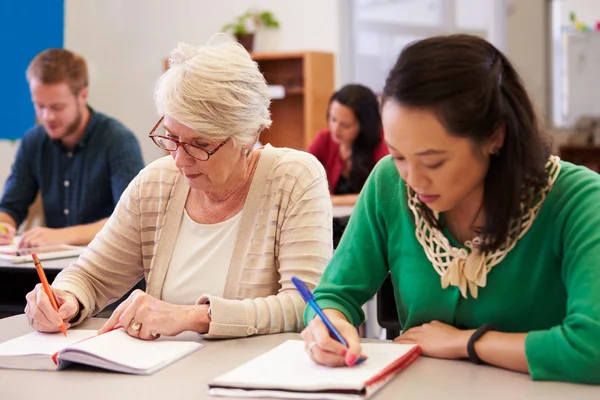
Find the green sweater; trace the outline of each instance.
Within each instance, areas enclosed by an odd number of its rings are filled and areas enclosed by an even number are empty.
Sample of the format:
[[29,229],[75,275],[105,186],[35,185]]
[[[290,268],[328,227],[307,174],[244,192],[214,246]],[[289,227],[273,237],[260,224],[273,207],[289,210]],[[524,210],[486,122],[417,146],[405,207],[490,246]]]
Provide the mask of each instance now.
[[[440,278],[416,238],[414,218],[407,204],[406,186],[400,177],[390,156],[378,163],[362,191],[345,233],[314,294],[320,307],[340,310],[354,326],[365,321],[361,306],[375,295],[389,271],[393,282],[400,323],[405,330],[435,320],[472,330],[486,323],[494,323],[501,332],[527,332],[525,350],[531,376],[536,380],[554,380],[600,384],[600,176],[585,168],[561,161],[561,171],[530,230],[507,255],[504,260],[488,273],[486,287],[480,288],[478,298],[463,298],[455,285],[442,290]],[[314,317],[314,312],[307,307],[305,313],[306,324]],[[445,234],[454,247],[461,247],[446,230]]]

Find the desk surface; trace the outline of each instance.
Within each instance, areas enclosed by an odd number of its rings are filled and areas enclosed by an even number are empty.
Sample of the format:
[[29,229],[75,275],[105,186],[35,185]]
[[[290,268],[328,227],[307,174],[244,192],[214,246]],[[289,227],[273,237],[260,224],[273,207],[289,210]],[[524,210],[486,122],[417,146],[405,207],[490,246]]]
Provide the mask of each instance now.
[[343,217],[351,215],[351,214],[353,210],[354,206],[333,206],[332,209],[332,213],[333,217]]
[[[150,399],[166,400],[171,399],[223,399],[207,395],[208,383],[218,376],[289,339],[300,339],[298,334],[281,334],[234,340],[204,341],[205,347],[174,364],[150,376],[138,376],[107,372],[79,367],[61,371],[34,371],[0,370],[0,399],[12,400],[54,398],[63,400]],[[527,375],[515,373],[487,366],[477,366],[465,361],[439,360],[421,357],[379,392],[374,399],[455,399],[500,400],[542,399],[547,400],[568,398],[572,400],[589,399],[600,400],[600,387],[550,382],[533,382]],[[24,315],[19,315],[0,320],[0,342],[31,332]],[[101,326],[103,319],[93,319],[85,322],[81,328],[93,329]]]

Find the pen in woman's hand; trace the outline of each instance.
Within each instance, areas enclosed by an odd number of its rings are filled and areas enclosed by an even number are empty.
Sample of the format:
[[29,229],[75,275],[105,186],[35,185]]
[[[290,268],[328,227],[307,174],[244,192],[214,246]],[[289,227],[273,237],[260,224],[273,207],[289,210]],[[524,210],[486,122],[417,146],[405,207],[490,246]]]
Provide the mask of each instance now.
[[[32,253],[32,257],[39,277],[45,292],[49,299],[54,309],[54,310],[58,312],[58,305],[56,299],[48,282],[40,261],[36,254],[37,253]],[[63,321],[61,319],[61,324],[60,329],[64,336],[67,336],[66,332],[66,328]]]
[[[321,319],[326,326],[330,333],[337,341],[341,343],[347,348],[349,347],[347,342],[331,321],[326,315],[321,308],[316,302],[312,293],[304,281],[296,277],[291,277],[292,282],[308,305],[312,308]],[[361,356],[355,363],[355,365],[359,365],[367,359]]]

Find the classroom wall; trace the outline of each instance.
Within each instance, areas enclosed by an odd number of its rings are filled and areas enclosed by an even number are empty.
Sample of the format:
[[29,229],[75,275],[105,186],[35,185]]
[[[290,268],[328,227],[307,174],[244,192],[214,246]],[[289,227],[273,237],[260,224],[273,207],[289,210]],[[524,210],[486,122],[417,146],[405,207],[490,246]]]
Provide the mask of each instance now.
[[[344,46],[340,31],[344,29],[339,22],[344,14],[342,7],[345,0],[304,0],[300,1],[256,0],[215,1],[205,0],[89,0],[65,0],[65,19],[64,46],[85,56],[88,62],[91,76],[90,91],[90,105],[98,110],[119,119],[135,132],[141,142],[144,159],[148,163],[161,156],[161,151],[147,138],[147,134],[158,118],[154,108],[152,97],[154,81],[162,74],[164,60],[179,41],[184,41],[199,44],[205,43],[213,33],[219,32],[224,24],[230,22],[236,16],[255,6],[273,11],[281,24],[281,29],[274,32],[260,33],[256,39],[256,51],[287,51],[316,50],[333,52],[338,62],[340,51]],[[18,143],[1,140],[0,148],[0,189],[8,176]],[[336,65],[336,77],[341,83],[349,73],[342,62]],[[24,79],[23,74],[8,79]],[[309,21],[312,27],[306,28]]]
[[548,108],[551,92],[549,76],[550,72],[548,47],[546,41],[546,37],[549,32],[549,23],[547,19],[546,6],[547,0],[517,0],[509,2],[509,13],[507,19],[507,54],[521,76],[531,97],[535,107],[543,122],[548,118]]
[[4,18],[0,27],[0,44],[4,57],[0,66],[3,79],[2,86],[3,94],[0,98],[0,108],[5,115],[0,134],[0,188],[2,187],[18,145],[15,140],[22,137],[25,131],[32,126],[35,117],[25,76],[25,71],[31,59],[39,52],[49,47],[63,47],[64,16],[63,1],[30,0],[26,2],[5,1],[0,3],[0,16],[10,15],[10,18]]
[[[258,35],[257,50],[289,51],[310,49],[335,52],[337,86],[347,82],[349,75],[347,29],[347,0],[308,0],[298,1],[262,0],[241,0],[218,2],[206,0],[175,0],[168,2],[161,0],[65,0],[65,47],[82,53],[89,62],[91,77],[90,105],[121,120],[139,136],[146,163],[150,162],[163,154],[145,137],[157,118],[152,99],[153,84],[162,71],[164,59],[179,40],[201,44],[238,14],[253,6],[273,10],[283,26],[279,31]],[[549,85],[549,57],[546,39],[548,24],[544,3],[548,0],[507,0],[510,10],[507,19],[507,53],[520,72],[539,112],[545,115],[551,91]],[[0,188],[8,175],[18,143],[1,140],[0,146]],[[580,7],[587,2],[586,13],[581,13],[582,18],[589,13],[600,14],[600,1],[565,0],[565,4]],[[305,28],[309,20],[312,29]],[[22,79],[20,75],[9,79]]]
[[[553,72],[552,68],[553,46],[551,35],[552,25],[550,12],[553,7],[556,12],[555,20],[563,26],[570,26],[569,14],[572,10],[576,13],[577,19],[592,27],[600,20],[600,0],[509,0],[510,10],[507,22],[508,43],[507,50],[509,56],[516,66],[528,89],[539,115],[550,131],[556,148],[568,139],[569,131],[556,129],[552,123]],[[561,99],[554,99],[555,105],[560,103]]]
[[561,24],[570,24],[569,13],[571,11],[575,12],[577,19],[590,27],[594,28],[597,22],[600,22],[600,1],[596,0],[561,0],[556,4],[562,11]]
[[[154,83],[163,70],[163,61],[178,42],[183,41],[199,44],[205,43],[213,33],[220,31],[223,25],[255,5],[273,11],[281,24],[281,30],[260,35],[256,39],[257,51],[266,50],[275,51],[316,50],[339,52],[338,20],[339,0],[305,0],[301,1],[257,0],[216,1],[206,0],[175,0],[168,2],[164,0],[96,0],[92,1],[66,0],[66,24],[65,47],[84,54],[89,63],[91,73],[90,104],[100,110],[121,120],[137,134],[140,139],[145,161],[150,162],[163,154],[146,136],[158,118],[154,108],[152,97]],[[314,27],[310,29],[306,28],[308,20]]]

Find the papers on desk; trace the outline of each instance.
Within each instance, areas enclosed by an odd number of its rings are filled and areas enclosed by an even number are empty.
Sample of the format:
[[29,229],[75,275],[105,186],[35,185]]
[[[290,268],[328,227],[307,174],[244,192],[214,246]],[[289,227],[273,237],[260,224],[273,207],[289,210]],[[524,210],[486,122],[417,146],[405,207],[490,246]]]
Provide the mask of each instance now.
[[332,368],[316,365],[306,354],[303,341],[289,340],[272,350],[217,378],[209,386],[209,394],[219,396],[258,397],[274,397],[304,399],[365,399],[371,396],[404,368],[420,356],[421,350],[420,346],[388,343],[366,343],[362,345],[363,351],[370,358],[361,365],[347,368]]
[[49,334],[34,332],[8,341],[0,344],[0,368],[38,370],[60,370],[66,367],[71,363],[78,363],[114,371],[133,374],[149,375],[177,361],[202,347],[200,343],[192,341],[183,341],[176,338],[162,338],[152,341],[146,341],[129,336],[123,329],[117,329],[98,336],[96,330],[68,330],[65,338],[61,333]]
[[277,99],[281,99],[285,98],[285,87],[281,85],[269,85],[268,87],[269,95],[270,99],[274,100]]
[[79,256],[81,254],[86,250],[86,247],[67,245],[60,245],[46,246],[27,248],[18,248],[17,245],[2,245],[0,248],[0,259],[7,260],[16,263],[32,262],[31,254],[35,252],[41,261],[46,260]]

